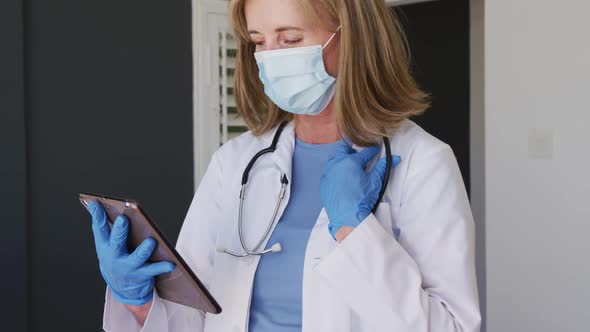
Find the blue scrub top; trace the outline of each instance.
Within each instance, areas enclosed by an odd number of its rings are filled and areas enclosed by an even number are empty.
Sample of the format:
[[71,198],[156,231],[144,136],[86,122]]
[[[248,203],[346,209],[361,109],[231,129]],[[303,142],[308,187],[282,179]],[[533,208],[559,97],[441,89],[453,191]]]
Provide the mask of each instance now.
[[292,170],[290,196],[288,204],[268,243],[269,247],[278,242],[282,244],[282,251],[278,253],[270,253],[262,256],[255,275],[250,311],[249,332],[290,332],[301,331],[302,319],[302,284],[304,257],[309,236],[322,207],[319,188],[320,179],[325,163],[335,155],[339,141],[325,144],[309,144],[295,137],[295,146],[292,159]]

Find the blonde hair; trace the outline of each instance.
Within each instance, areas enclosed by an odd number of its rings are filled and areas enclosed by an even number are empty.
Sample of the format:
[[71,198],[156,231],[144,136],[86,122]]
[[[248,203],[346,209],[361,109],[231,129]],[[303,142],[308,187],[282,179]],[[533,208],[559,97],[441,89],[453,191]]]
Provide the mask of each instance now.
[[[333,25],[329,29],[334,32],[337,26],[341,25],[339,68],[334,102],[336,117],[340,130],[356,144],[363,146],[374,144],[383,136],[389,136],[406,118],[423,113],[429,106],[428,95],[419,89],[410,71],[410,57],[408,44],[404,33],[396,14],[387,7],[384,0],[299,0],[303,9],[322,24],[319,13],[328,17]],[[293,115],[277,107],[264,93],[264,88],[258,77],[258,69],[253,55],[256,46],[250,37],[244,12],[245,0],[232,0],[230,5],[232,25],[238,40],[238,46],[235,76],[235,94],[238,111],[251,131],[256,135],[266,133],[280,122],[292,119]]]

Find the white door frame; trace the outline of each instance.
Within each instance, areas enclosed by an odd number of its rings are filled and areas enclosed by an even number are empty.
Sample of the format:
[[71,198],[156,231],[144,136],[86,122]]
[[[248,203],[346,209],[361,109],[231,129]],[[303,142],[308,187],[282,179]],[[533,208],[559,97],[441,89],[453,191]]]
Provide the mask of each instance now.
[[[194,160],[194,189],[196,189],[208,165],[213,152],[219,147],[220,137],[219,122],[219,78],[217,74],[218,68],[211,64],[218,59],[215,52],[219,51],[217,45],[212,45],[211,38],[211,19],[212,15],[228,16],[228,8],[229,2],[225,0],[192,0],[193,63],[193,120]],[[229,17],[225,22],[229,25]]]

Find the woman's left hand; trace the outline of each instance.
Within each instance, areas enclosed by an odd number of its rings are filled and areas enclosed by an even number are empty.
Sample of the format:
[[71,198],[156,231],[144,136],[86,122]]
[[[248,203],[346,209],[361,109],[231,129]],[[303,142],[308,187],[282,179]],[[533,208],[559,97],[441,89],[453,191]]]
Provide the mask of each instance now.
[[[371,171],[365,171],[367,163],[375,157],[381,150],[380,146],[371,146],[357,152],[349,146],[346,142],[342,141],[337,151],[336,156],[330,159],[327,163],[320,181],[320,196],[329,218],[329,230],[332,237],[340,241],[344,238],[369,215],[378,198],[386,168],[386,157],[379,159]],[[402,159],[398,156],[392,156],[392,167],[397,166]]]

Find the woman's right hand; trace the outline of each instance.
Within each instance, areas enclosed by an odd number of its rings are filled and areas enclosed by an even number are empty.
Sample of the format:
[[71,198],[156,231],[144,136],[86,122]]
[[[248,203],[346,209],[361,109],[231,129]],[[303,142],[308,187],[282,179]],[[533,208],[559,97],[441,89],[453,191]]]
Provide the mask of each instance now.
[[139,306],[149,303],[152,299],[155,276],[173,271],[176,265],[168,261],[153,263],[146,262],[156,247],[156,241],[149,237],[141,243],[133,253],[129,254],[127,247],[128,227],[128,219],[123,215],[119,216],[115,221],[111,231],[109,227],[106,213],[102,205],[96,201],[91,201],[88,205],[92,220],[92,226],[99,263],[100,270],[104,279],[109,286],[116,299],[125,304]]

